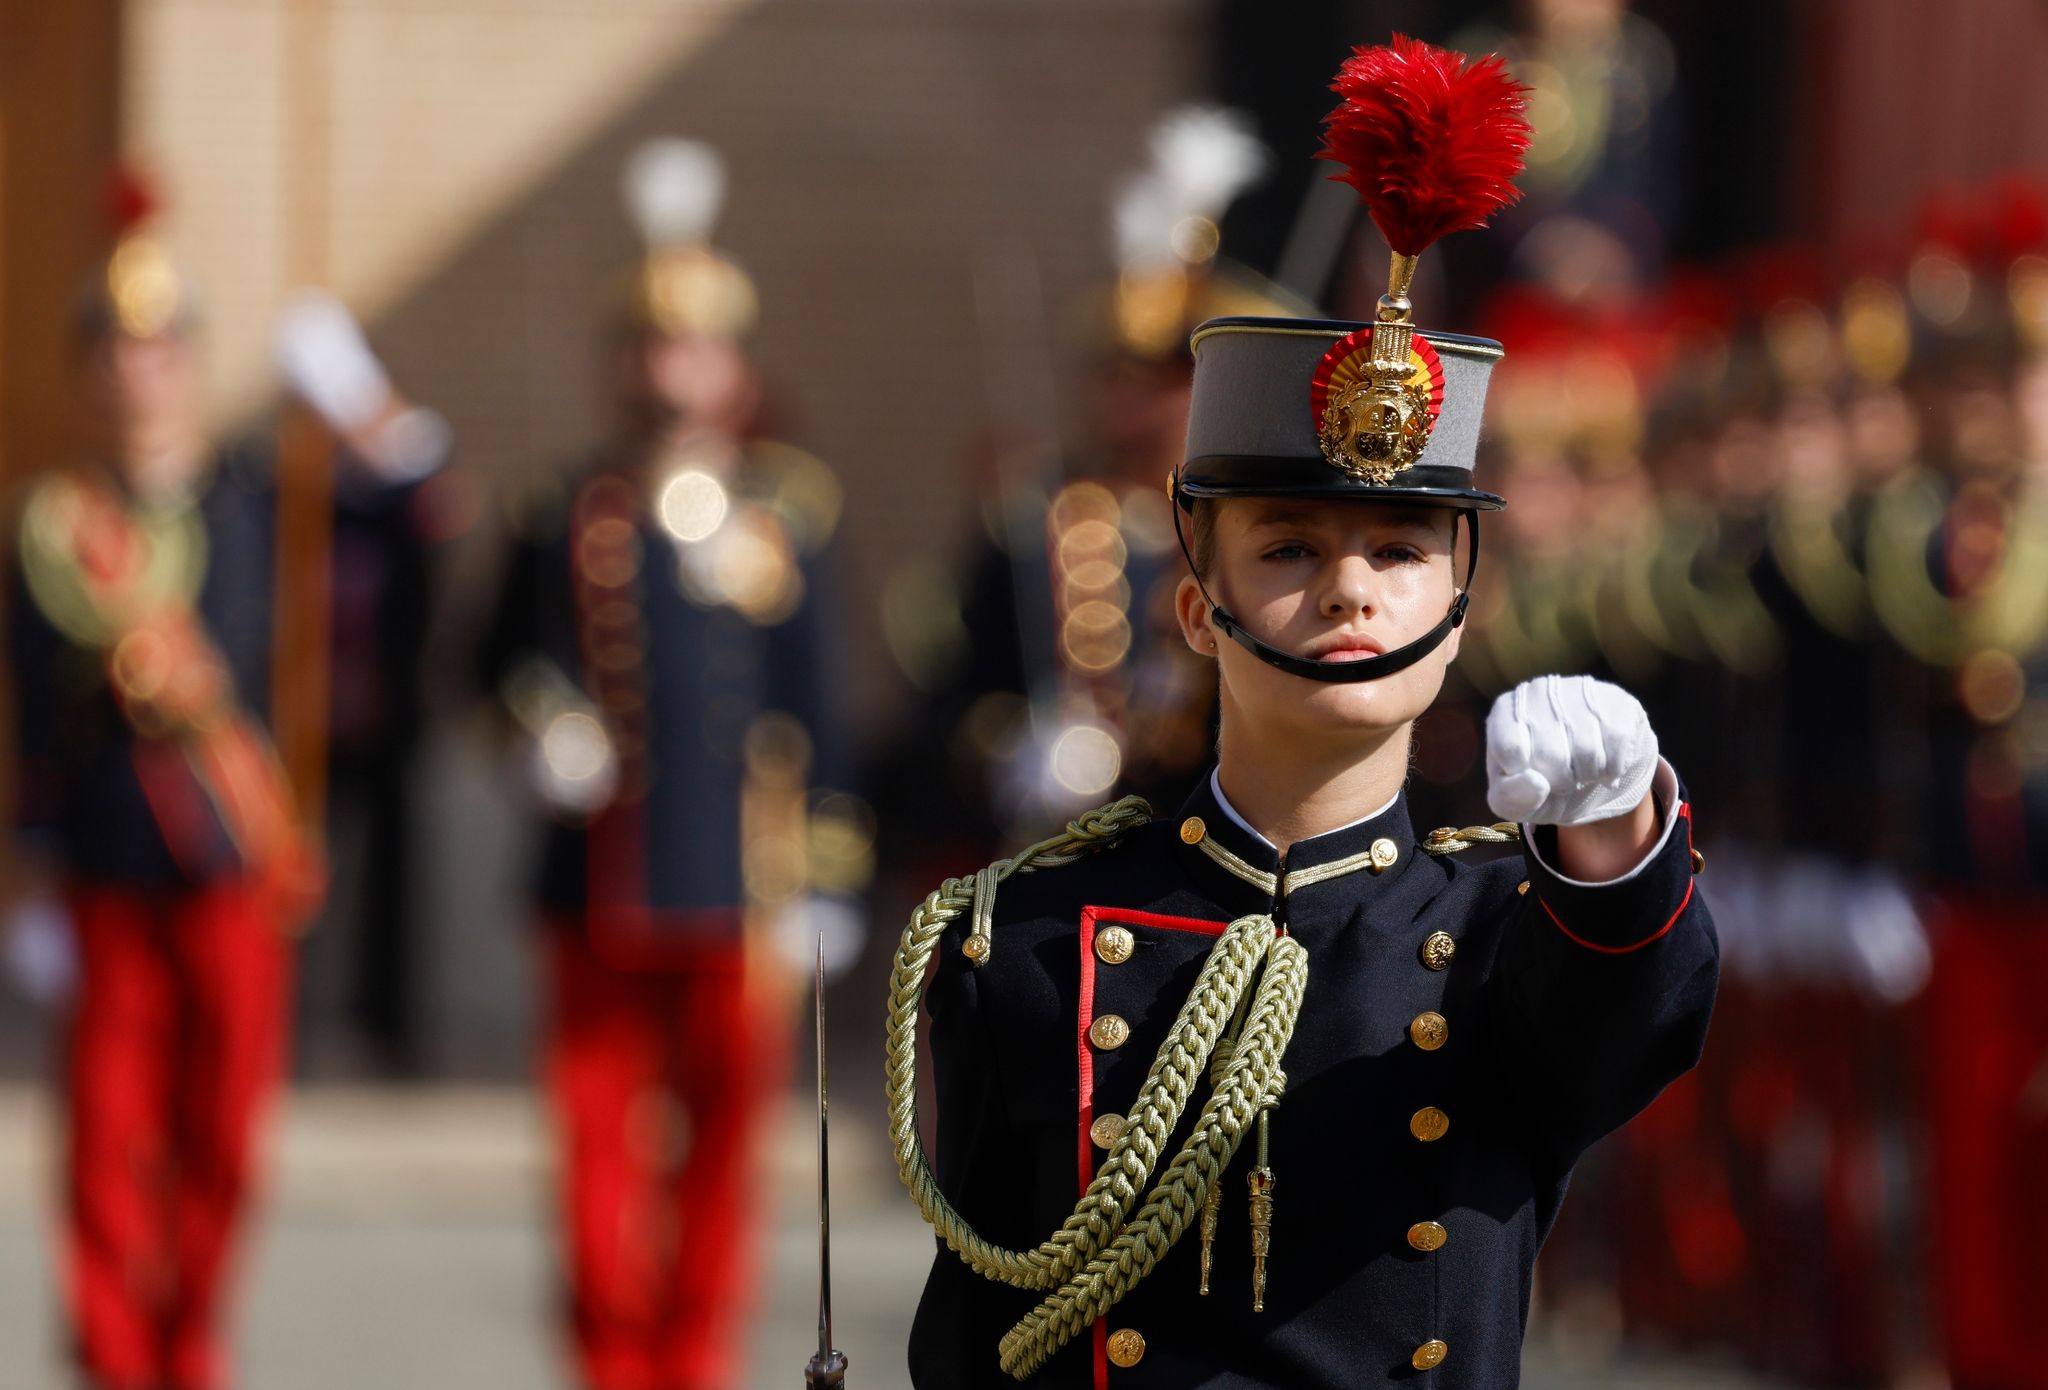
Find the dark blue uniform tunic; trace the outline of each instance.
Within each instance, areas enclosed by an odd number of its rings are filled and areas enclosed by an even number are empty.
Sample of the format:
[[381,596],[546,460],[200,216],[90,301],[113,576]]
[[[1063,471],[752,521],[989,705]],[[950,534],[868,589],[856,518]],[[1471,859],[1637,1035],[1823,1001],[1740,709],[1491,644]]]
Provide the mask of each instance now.
[[[844,695],[833,680],[835,636],[829,552],[800,556],[804,600],[788,617],[763,627],[728,606],[699,602],[680,582],[674,544],[650,516],[636,518],[638,562],[626,588],[644,633],[640,665],[626,676],[637,684],[647,712],[647,793],[634,812],[634,832],[646,848],[642,881],[602,884],[605,901],[647,908],[655,931],[664,935],[730,934],[732,912],[743,903],[739,810],[745,778],[744,740],[756,719],[769,712],[785,713],[800,723],[811,738],[810,786],[821,789],[847,786]],[[521,659],[539,656],[579,683],[584,676],[585,650],[575,588],[575,529],[567,505],[538,508],[514,546],[499,607],[483,653],[484,680],[497,687]],[[559,921],[572,921],[590,905],[591,827],[560,819],[548,826],[535,886],[540,906]]]
[[[1374,819],[1293,845],[1285,859],[1233,821],[1205,781],[1173,820],[1148,825],[1074,865],[1013,877],[997,896],[991,958],[977,971],[958,952],[965,918],[947,936],[928,996],[937,1094],[936,1169],[942,1188],[981,1234],[1011,1249],[1035,1246],[1069,1215],[1082,1189],[1079,1148],[1093,1116],[1128,1111],[1222,924],[1249,914],[1273,914],[1307,951],[1308,983],[1269,1137],[1276,1201],[1264,1312],[1253,1312],[1245,1175],[1254,1161],[1250,1136],[1224,1181],[1210,1295],[1198,1296],[1198,1234],[1192,1229],[1147,1278],[1028,1382],[1038,1386],[1346,1390],[1379,1383],[1487,1390],[1516,1385],[1534,1263],[1577,1157],[1698,1060],[1716,988],[1718,946],[1693,882],[1689,812],[1669,774],[1660,777],[1665,837],[1636,874],[1608,886],[1576,885],[1544,866],[1545,847],[1478,865],[1424,854],[1408,821],[1405,796]],[[918,1390],[1003,1385],[997,1343],[1042,1297],[983,1279],[942,1247],[917,1312],[908,1355]],[[1296,873],[1391,845],[1395,860],[1279,893],[1217,863],[1205,838],[1258,874]],[[1097,932],[1114,923],[1135,935],[1135,951],[1116,964],[1091,948]],[[1129,1023],[1129,1041],[1106,1050],[1085,1038],[1091,1021],[1111,1012]],[[1446,1020],[1448,1040],[1425,1051],[1409,1028],[1426,1011]],[[1412,1116],[1429,1106],[1449,1117],[1444,1135],[1428,1142],[1411,1133]],[[1409,1242],[1411,1226],[1440,1222],[1448,1239],[1428,1253]],[[1170,1159],[1208,1090],[1201,1086],[1166,1154]],[[1417,1350],[1443,1342],[1435,1369],[1416,1369]],[[1456,953],[1424,950],[1434,933],[1448,934]]]
[[[108,684],[105,652],[76,644],[44,616],[22,578],[17,557],[8,614],[8,641],[16,707],[20,787],[16,821],[21,838],[85,881],[139,887],[173,887],[233,875],[243,868],[239,852],[208,798],[196,792],[184,800],[203,817],[174,854],[135,766],[137,739]],[[276,497],[273,477],[248,453],[224,451],[193,502],[205,537],[205,569],[195,601],[196,616],[225,663],[240,710],[261,722],[269,707],[272,640]]]

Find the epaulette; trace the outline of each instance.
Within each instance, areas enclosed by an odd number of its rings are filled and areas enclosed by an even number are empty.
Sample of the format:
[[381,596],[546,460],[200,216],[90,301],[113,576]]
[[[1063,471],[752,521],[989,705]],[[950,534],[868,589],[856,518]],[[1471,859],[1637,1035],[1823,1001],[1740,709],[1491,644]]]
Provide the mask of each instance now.
[[1143,797],[1132,795],[1090,810],[1071,821],[1061,833],[1033,845],[1007,859],[997,860],[970,877],[948,879],[927,901],[927,908],[936,908],[949,923],[963,910],[970,911],[970,928],[960,950],[977,970],[988,962],[993,952],[993,909],[999,884],[1014,875],[1068,864],[1112,846],[1155,818],[1151,806]]
[[[17,532],[18,559],[27,593],[47,619],[72,642],[88,648],[107,647],[125,630],[126,614],[138,605],[152,611],[167,607],[189,607],[195,600],[206,569],[209,538],[193,506],[167,507],[141,517],[131,516],[112,505],[97,501],[93,486],[76,472],[57,468],[38,479],[23,498]],[[118,593],[88,572],[81,555],[81,531],[95,524],[96,517],[139,536],[134,552],[142,557],[139,567],[120,579]]]

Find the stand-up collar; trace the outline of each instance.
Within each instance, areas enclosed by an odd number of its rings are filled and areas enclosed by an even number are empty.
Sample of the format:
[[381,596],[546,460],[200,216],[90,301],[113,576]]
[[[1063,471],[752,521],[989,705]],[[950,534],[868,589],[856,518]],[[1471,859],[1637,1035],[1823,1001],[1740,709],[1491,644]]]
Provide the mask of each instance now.
[[1362,897],[1366,884],[1391,880],[1419,851],[1409,820],[1405,792],[1370,817],[1291,845],[1283,865],[1275,847],[1245,824],[1222,797],[1214,774],[1200,782],[1179,811],[1175,830],[1186,854],[1206,866],[1206,874],[1220,873],[1233,882],[1227,901],[1257,900],[1255,910],[1268,910],[1282,893],[1290,899],[1317,885],[1364,876],[1346,885],[1346,893]]

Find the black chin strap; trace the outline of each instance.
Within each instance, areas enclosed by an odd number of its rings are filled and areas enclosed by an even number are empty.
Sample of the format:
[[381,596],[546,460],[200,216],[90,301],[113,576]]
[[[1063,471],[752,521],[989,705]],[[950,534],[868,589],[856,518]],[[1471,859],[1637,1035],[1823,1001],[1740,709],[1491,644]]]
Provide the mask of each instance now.
[[1382,678],[1406,669],[1434,651],[1464,621],[1479,553],[1479,526],[1477,511],[1462,508],[1460,514],[1470,525],[1471,539],[1465,583],[1444,618],[1425,635],[1391,652],[1351,661],[1325,661],[1303,658],[1266,643],[1249,632],[1211,596],[1195,562],[1183,528],[1180,507],[1176,498],[1173,507],[1176,536],[1209,610],[1212,623],[1249,652],[1271,666],[1306,679],[1324,683],[1354,683]]

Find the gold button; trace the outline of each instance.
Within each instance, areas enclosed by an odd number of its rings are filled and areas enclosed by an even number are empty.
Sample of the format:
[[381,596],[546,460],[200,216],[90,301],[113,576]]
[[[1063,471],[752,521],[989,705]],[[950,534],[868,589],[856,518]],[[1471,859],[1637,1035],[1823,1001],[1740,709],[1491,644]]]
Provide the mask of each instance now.
[[1696,875],[1702,873],[1706,862],[1702,853],[1695,849],[1691,853],[1692,872]]
[[1090,1026],[1089,1037],[1096,1047],[1103,1050],[1113,1050],[1122,1046],[1130,1038],[1130,1027],[1122,1016],[1112,1013],[1097,1018]]
[[1446,933],[1440,931],[1429,934],[1420,949],[1420,957],[1423,964],[1431,970],[1441,971],[1448,967],[1456,952],[1456,942]]
[[1438,1108],[1432,1106],[1420,1109],[1412,1115],[1409,1127],[1414,1137],[1424,1142],[1433,1142],[1440,1139],[1447,1133],[1449,1122],[1447,1114]]
[[1414,1018],[1409,1026],[1409,1033],[1416,1046],[1425,1051],[1436,1051],[1444,1045],[1448,1037],[1448,1023],[1444,1016],[1433,1011],[1425,1011]]
[[1112,925],[1101,930],[1095,936],[1094,944],[1096,953],[1105,964],[1116,965],[1128,961],[1133,953],[1135,945],[1134,935],[1128,928]]
[[1106,1149],[1112,1148],[1128,1129],[1128,1122],[1125,1116],[1109,1112],[1097,1118],[1090,1127],[1090,1137],[1096,1146]]
[[1526,895],[1530,887],[1530,882],[1525,880],[1518,884],[1516,891],[1520,895]]
[[1416,1250],[1426,1253],[1437,1251],[1446,1243],[1448,1236],[1444,1225],[1434,1221],[1423,1221],[1412,1225],[1407,1231],[1407,1242]]
[[1371,863],[1375,872],[1383,871],[1397,862],[1399,855],[1398,847],[1392,839],[1380,838],[1374,841],[1370,848]]
[[1180,826],[1180,836],[1184,843],[1191,845],[1197,844],[1202,841],[1206,833],[1205,822],[1198,816],[1192,816],[1185,819]]
[[1416,1370],[1433,1370],[1444,1361],[1447,1355],[1448,1349],[1446,1342],[1433,1339],[1423,1344],[1416,1349],[1410,1362]]
[[1144,1337],[1134,1329],[1124,1328],[1110,1332],[1106,1340],[1106,1349],[1109,1360],[1119,1368],[1135,1367],[1143,1358],[1146,1346]]
[[987,957],[990,943],[988,937],[977,933],[967,937],[961,947],[962,953],[970,962],[979,963]]

